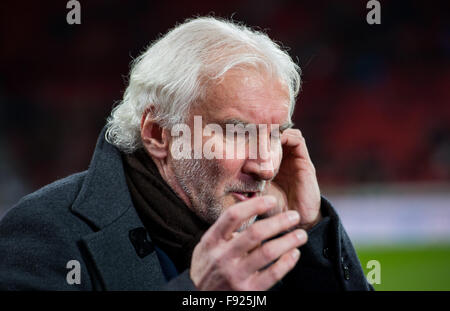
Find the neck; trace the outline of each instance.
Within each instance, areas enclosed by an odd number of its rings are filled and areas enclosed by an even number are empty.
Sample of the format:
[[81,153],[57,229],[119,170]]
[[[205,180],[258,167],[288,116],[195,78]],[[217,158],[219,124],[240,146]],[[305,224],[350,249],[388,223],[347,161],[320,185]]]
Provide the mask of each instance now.
[[160,160],[152,157],[152,158],[154,162],[157,167],[160,174],[163,179],[172,189],[185,204],[186,204],[190,209],[192,205],[191,202],[189,198],[177,180],[173,171],[167,164],[167,162],[164,163]]

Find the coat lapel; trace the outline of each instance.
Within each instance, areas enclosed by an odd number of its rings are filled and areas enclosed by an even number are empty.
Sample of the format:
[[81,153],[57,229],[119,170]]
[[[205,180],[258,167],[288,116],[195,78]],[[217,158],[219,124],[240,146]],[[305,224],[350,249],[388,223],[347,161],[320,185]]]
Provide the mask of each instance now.
[[166,283],[165,281],[156,252],[154,251],[143,258],[139,257],[129,238],[130,231],[142,225],[139,219],[132,219],[138,216],[130,209],[121,217],[117,221],[97,232],[88,235],[82,238],[82,244],[91,258],[95,269],[98,273],[105,290],[156,290]]
[[[105,129],[100,134],[88,172],[79,194],[72,207],[72,212],[87,222],[92,228],[94,232],[83,237],[81,241],[81,246],[90,258],[105,290],[155,290],[165,283],[165,279],[161,269],[159,261],[155,251],[141,258],[130,240],[130,231],[144,226],[138,216],[131,199],[125,179],[120,152],[104,139]],[[150,238],[146,238],[151,243]]]

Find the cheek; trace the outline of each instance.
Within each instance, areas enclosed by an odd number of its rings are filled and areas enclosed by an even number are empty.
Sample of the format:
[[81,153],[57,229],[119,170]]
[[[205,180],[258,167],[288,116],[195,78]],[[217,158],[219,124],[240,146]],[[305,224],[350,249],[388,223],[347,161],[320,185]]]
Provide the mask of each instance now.
[[218,176],[220,180],[221,179],[228,179],[232,178],[237,175],[243,165],[243,164],[245,160],[235,159],[221,159],[219,160],[215,160],[218,161],[219,168],[220,166],[222,171],[222,176]]

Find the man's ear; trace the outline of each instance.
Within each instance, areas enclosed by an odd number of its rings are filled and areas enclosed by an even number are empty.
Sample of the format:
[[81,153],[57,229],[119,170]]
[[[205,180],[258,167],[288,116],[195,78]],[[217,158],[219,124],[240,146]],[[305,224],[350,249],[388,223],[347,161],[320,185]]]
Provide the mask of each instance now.
[[157,123],[152,120],[151,114],[148,109],[144,114],[141,120],[141,137],[144,147],[151,156],[159,159],[163,160],[167,157],[168,153],[169,144],[168,137],[164,129],[160,127]]

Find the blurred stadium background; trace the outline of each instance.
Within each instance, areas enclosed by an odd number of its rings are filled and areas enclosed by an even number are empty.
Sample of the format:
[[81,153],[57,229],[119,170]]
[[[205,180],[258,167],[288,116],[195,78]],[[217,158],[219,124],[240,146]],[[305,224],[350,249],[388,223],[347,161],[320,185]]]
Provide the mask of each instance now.
[[1,3],[0,99],[0,217],[22,196],[54,180],[87,168],[97,137],[114,102],[122,98],[130,62],[148,43],[185,18],[214,12],[216,16],[229,17],[266,30],[270,36],[288,47],[303,69],[303,85],[295,114],[295,124],[305,135],[317,172],[322,191],[335,205],[350,236],[354,242],[364,268],[369,260],[378,260],[381,265],[381,284],[374,286],[378,290],[450,290],[450,30],[448,1],[381,1],[381,25],[367,25],[366,20],[366,1],[264,1],[248,0],[175,2],[171,1],[81,1],[81,25],[67,25],[66,20],[66,1],[6,1]]

